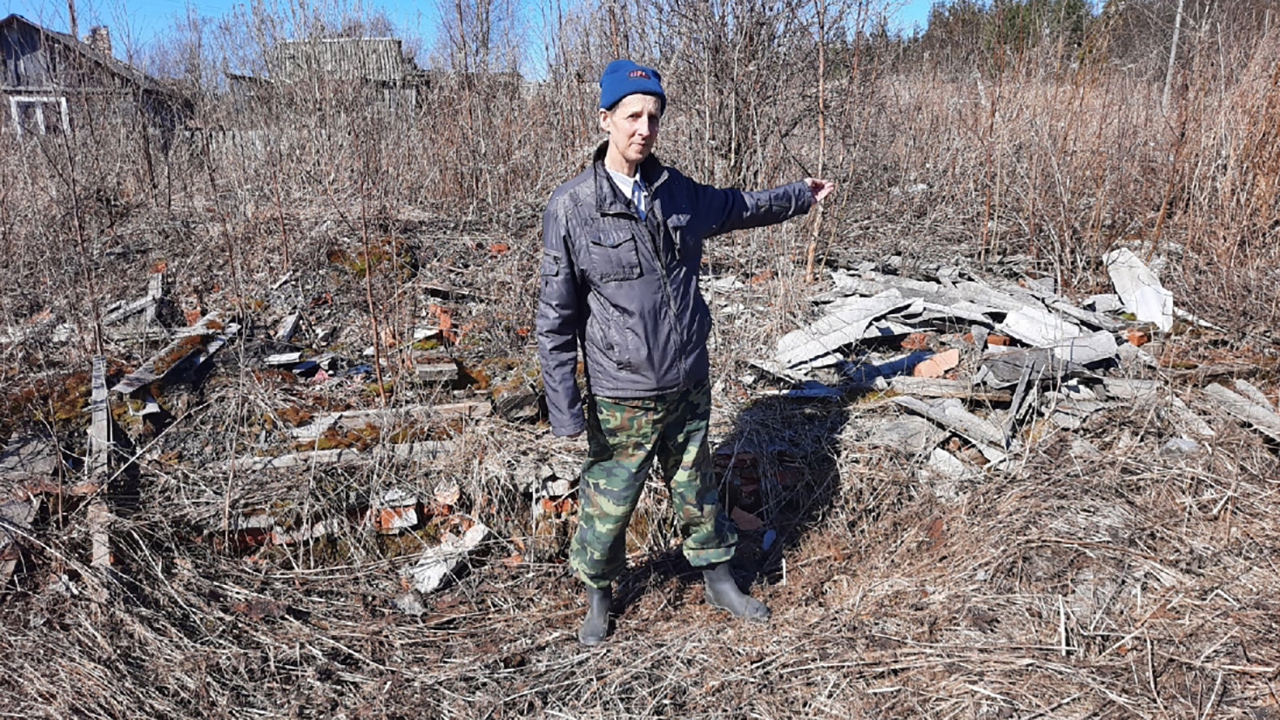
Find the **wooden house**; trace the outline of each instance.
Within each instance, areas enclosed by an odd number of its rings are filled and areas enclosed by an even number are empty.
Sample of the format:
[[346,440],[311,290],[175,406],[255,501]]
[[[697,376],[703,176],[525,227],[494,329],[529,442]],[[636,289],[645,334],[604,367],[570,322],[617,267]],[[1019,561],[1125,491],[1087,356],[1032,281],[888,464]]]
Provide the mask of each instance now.
[[278,100],[289,97],[292,91],[302,89],[303,93],[328,92],[347,94],[358,91],[389,110],[413,112],[418,104],[420,91],[426,84],[427,76],[412,59],[404,57],[401,40],[393,38],[324,38],[282,41],[269,48],[265,54],[266,76],[228,74],[232,92],[241,107],[268,100]]
[[4,113],[2,126],[5,132],[41,134],[73,131],[78,123],[90,117],[100,118],[114,115],[132,122],[140,119],[148,126],[171,132],[191,113],[191,103],[161,82],[111,56],[109,35],[104,27],[96,27],[90,32],[89,43],[41,26],[15,13],[0,21],[0,113]]

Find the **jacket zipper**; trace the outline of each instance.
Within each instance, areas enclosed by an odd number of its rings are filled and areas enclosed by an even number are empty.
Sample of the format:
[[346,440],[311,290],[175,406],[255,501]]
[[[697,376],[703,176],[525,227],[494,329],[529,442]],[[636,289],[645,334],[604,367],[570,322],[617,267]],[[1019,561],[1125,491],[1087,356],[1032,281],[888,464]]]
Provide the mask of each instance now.
[[[649,241],[653,248],[653,255],[658,261],[658,276],[662,281],[662,294],[667,300],[667,313],[669,322],[676,339],[677,354],[681,357],[676,364],[676,368],[680,374],[680,387],[685,387],[687,372],[686,364],[689,360],[685,355],[685,336],[680,331],[680,325],[676,321],[676,300],[671,291],[671,282],[667,277],[667,260],[662,254],[662,236],[657,236],[649,229],[649,225],[645,222],[645,232],[649,234]],[[658,233],[662,232],[662,224],[658,223]]]
[[[657,227],[657,234],[650,230],[649,223],[641,220],[650,239],[659,268],[658,269],[664,296],[667,302],[669,322],[673,330],[673,335],[677,342],[679,357],[677,365],[681,389],[687,384],[687,367],[688,359],[686,349],[685,337],[680,328],[677,321],[677,313],[672,292],[666,270],[666,260],[661,248],[662,243],[661,236],[664,229],[664,223],[660,219],[653,224]],[[657,188],[662,184],[661,179],[650,190],[651,197],[656,194]],[[649,204],[652,212],[652,203]]]
[[[658,229],[658,236],[651,231],[648,222],[642,219],[628,208],[625,212],[635,222],[643,226],[645,233],[650,237],[664,298],[668,309],[669,322],[677,342],[677,351],[679,355],[677,367],[681,389],[687,384],[688,366],[688,354],[684,335],[680,331],[678,324],[674,298],[666,271],[665,258],[661,250],[661,235],[664,223],[654,222]],[[653,197],[665,179],[665,172],[650,189],[650,196]]]

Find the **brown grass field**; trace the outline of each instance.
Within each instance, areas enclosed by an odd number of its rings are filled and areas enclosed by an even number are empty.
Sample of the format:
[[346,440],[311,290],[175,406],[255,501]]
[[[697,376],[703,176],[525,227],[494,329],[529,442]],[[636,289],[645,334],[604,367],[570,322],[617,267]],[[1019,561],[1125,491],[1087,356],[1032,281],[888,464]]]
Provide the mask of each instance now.
[[[37,437],[58,448],[57,470],[40,479],[0,474],[0,501],[39,502],[30,523],[3,522],[16,572],[0,588],[0,717],[226,718],[1273,718],[1280,717],[1280,467],[1276,443],[1195,401],[1213,380],[1246,376],[1275,403],[1280,384],[1280,10],[1274,2],[1194,4],[1164,103],[1168,34],[1135,37],[1097,19],[1076,49],[1057,40],[971,52],[873,33],[866,2],[688,7],[667,28],[631,5],[577,7],[547,33],[546,77],[520,84],[490,72],[441,73],[412,114],[386,112],[360,87],[315,81],[247,107],[185,76],[198,107],[189,125],[168,137],[84,99],[74,133],[0,139],[0,440]],[[711,291],[715,442],[760,456],[774,545],[744,531],[737,574],[775,610],[768,625],[739,624],[705,604],[697,574],[682,561],[657,479],[634,523],[614,634],[596,650],[576,644],[582,596],[563,565],[568,519],[540,519],[529,477],[571,476],[586,442],[554,439],[545,423],[493,414],[331,434],[301,448],[290,429],[326,411],[487,403],[503,389],[537,387],[533,325],[542,202],[585,163],[596,142],[594,78],[615,50],[662,62],[671,100],[657,154],[697,179],[754,188],[820,174],[841,184],[820,214],[707,242],[707,275],[741,280],[737,289]],[[1161,408],[1139,401],[1112,406],[1072,432],[1028,423],[1015,463],[944,488],[916,457],[871,446],[867,435],[902,412],[881,392],[833,400],[791,401],[743,379],[783,334],[813,319],[809,296],[830,288],[826,270],[893,258],[904,277],[947,265],[992,278],[1010,270],[1053,279],[1073,301],[1112,290],[1100,256],[1124,245],[1155,265],[1178,306],[1218,326],[1156,333],[1158,364],[1139,373],[1191,402],[1216,432],[1195,455],[1162,453],[1177,429]],[[103,323],[114,303],[139,299],[158,270],[169,286],[155,323],[177,329],[214,310],[241,330],[192,380],[109,397],[120,440],[107,480],[89,469],[89,373],[93,356],[106,356],[109,387],[171,342]],[[481,522],[494,532],[460,577],[409,615],[396,606],[404,571],[445,535]],[[292,349],[382,365],[378,373],[320,384],[263,366],[265,356]],[[383,535],[363,513],[391,487],[431,498],[412,531]],[[356,464],[252,470],[252,457],[341,447],[366,453]],[[290,528],[331,519],[338,531],[276,544],[244,530],[244,518],[269,515]],[[414,365],[429,360],[459,366],[460,380],[444,385],[415,381]],[[388,458],[380,446],[445,440],[431,459]],[[272,339],[282,318],[299,311],[304,322],[295,341]],[[821,46],[813,40],[835,27],[860,30]],[[414,342],[414,327],[444,327],[439,339]],[[806,281],[806,250],[813,241],[817,278]],[[789,481],[779,481],[776,457],[790,458]],[[96,562],[93,547],[105,537],[111,557]],[[163,412],[141,416],[149,393]]]

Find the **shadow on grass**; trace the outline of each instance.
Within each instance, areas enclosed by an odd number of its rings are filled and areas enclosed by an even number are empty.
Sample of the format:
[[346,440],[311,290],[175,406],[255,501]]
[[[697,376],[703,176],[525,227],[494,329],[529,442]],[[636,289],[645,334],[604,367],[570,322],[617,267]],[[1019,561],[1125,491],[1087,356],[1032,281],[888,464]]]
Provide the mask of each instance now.
[[[759,398],[738,412],[730,430],[714,448],[715,473],[721,488],[722,509],[734,519],[739,539],[732,565],[739,587],[745,591],[758,582],[777,583],[785,576],[785,556],[840,503],[842,485],[838,467],[840,437],[849,418],[848,403],[872,391],[876,379],[910,373],[931,352],[916,352],[882,364],[844,362],[835,368],[841,381],[834,386],[807,383],[777,396]],[[621,616],[647,593],[674,579],[685,585],[701,583],[700,572],[691,566],[677,547],[655,554],[624,574],[615,586],[612,614]]]

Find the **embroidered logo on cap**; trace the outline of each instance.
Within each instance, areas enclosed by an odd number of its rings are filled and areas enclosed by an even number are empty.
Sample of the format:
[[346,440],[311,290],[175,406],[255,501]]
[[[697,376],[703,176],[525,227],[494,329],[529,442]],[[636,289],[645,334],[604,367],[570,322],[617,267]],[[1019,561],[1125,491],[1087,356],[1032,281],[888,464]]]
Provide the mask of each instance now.
[[641,69],[636,69],[629,72],[628,75],[629,78],[636,78],[651,79],[649,74],[645,71]]

